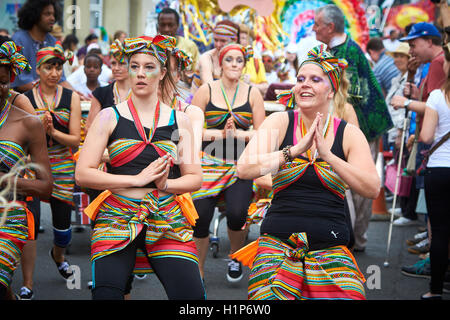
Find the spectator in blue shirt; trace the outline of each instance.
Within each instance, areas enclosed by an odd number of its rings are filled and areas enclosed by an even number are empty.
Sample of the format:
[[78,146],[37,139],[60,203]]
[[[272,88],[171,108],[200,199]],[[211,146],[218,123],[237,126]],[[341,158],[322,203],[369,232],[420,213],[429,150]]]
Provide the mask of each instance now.
[[[30,72],[24,72],[18,76],[12,84],[13,88],[20,92],[25,92],[32,89],[33,84],[38,78],[36,71],[36,54],[39,49],[49,46],[54,46],[56,39],[50,33],[61,14],[61,10],[57,0],[28,0],[21,8],[18,13],[18,25],[20,29],[11,38],[17,45],[22,47],[22,53],[28,60],[32,68]],[[61,80],[61,85],[70,89],[72,88],[65,78],[64,73]]]
[[384,96],[388,93],[391,86],[392,79],[400,74],[399,69],[395,66],[393,58],[386,54],[383,42],[380,38],[371,38],[367,44],[366,49],[371,58],[375,64],[373,68],[373,72],[382,89]]

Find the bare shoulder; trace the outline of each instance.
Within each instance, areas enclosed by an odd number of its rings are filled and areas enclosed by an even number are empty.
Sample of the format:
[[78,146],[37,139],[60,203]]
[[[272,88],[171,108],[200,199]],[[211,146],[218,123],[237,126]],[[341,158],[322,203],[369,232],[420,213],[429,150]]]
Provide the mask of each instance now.
[[185,113],[189,115],[191,117],[196,119],[199,118],[203,118],[204,116],[203,110],[199,107],[197,105],[189,104],[191,105],[186,104],[182,107],[187,110],[186,111]]
[[367,140],[364,134],[359,127],[355,126],[354,124],[348,123],[346,124],[344,131],[343,139],[343,143],[344,149],[346,149],[351,148],[355,146],[360,146],[366,144],[368,144]]
[[274,112],[267,116],[264,121],[263,124],[265,127],[269,126],[278,128],[287,127],[289,121],[288,114],[286,111],[282,111],[278,112]]
[[17,116],[17,119],[20,120],[28,132],[32,133],[32,135],[38,131],[43,130],[43,125],[39,117],[33,114],[31,114],[21,109],[16,107],[15,111]]
[[179,127],[186,128],[190,126],[191,126],[191,121],[189,116],[187,113],[180,111],[176,111],[176,116]]

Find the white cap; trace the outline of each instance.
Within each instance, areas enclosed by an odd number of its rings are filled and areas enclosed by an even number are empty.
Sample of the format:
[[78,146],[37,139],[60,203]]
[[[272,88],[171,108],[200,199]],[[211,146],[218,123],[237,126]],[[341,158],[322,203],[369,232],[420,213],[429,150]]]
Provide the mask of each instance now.
[[91,43],[87,48],[86,52],[89,53],[90,50],[93,49],[100,49],[100,47],[98,43]]

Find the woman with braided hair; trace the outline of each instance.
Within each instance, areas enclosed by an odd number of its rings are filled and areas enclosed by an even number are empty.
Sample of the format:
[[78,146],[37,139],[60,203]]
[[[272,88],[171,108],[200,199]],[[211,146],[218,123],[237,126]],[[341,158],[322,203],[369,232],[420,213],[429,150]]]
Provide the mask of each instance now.
[[254,179],[272,172],[273,199],[261,226],[260,238],[232,256],[251,267],[248,292],[249,299],[365,299],[363,284],[364,280],[351,253],[346,246],[349,240],[349,228],[345,218],[344,202],[345,190],[349,188],[365,197],[376,198],[379,192],[380,182],[367,142],[360,129],[334,116],[331,103],[340,85],[342,71],[347,65],[346,61],[333,57],[322,45],[311,50],[299,69],[294,90],[295,99],[299,109],[273,113],[264,122],[247,146],[237,164],[238,176],[243,179]]
[[[74,174],[75,167],[72,149],[77,149],[80,143],[80,135],[81,113],[80,98],[78,94],[61,86],[59,82],[63,73],[63,64],[67,62],[71,63],[73,56],[72,51],[66,56],[60,42],[56,42],[55,46],[46,47],[39,50],[36,57],[37,65],[36,71],[40,79],[33,88],[25,93],[43,123],[47,136],[47,147],[51,165],[54,182],[52,195],[49,201],[51,209],[54,239],[54,244],[50,251],[50,256],[54,262],[60,275],[67,280],[72,274],[69,270],[69,264],[65,257],[66,247],[70,244],[72,232],[71,223],[71,215],[73,206]],[[40,202],[33,202],[36,206],[32,211],[39,211]]]
[[[33,215],[27,208],[25,201],[25,196],[36,196],[47,199],[50,195],[52,188],[52,180],[48,155],[45,146],[45,133],[41,122],[35,117],[11,104],[8,100],[10,92],[10,84],[18,73],[30,68],[27,60],[21,53],[19,48],[11,41],[6,41],[0,47],[0,181],[1,185],[0,200],[0,294],[0,300],[6,299],[11,294],[9,290],[13,274],[20,260],[23,248],[28,239],[34,239],[35,228]],[[35,179],[24,179],[22,168],[29,167],[26,163],[29,154],[36,174]]]
[[[247,212],[253,193],[251,179],[247,180],[239,179],[236,174],[236,162],[247,143],[263,121],[265,116],[264,102],[259,90],[240,80],[247,60],[252,54],[252,47],[244,47],[238,44],[228,44],[220,50],[219,58],[222,74],[220,79],[212,82],[203,84],[193,97],[192,103],[200,107],[204,111],[206,123],[203,138],[202,155],[203,183],[201,189],[191,194],[199,216],[194,231],[195,240],[199,251],[200,271],[203,277],[203,269],[209,244],[209,226],[214,214],[215,206],[223,207],[227,218],[228,233],[231,253],[235,252],[244,245],[247,232],[242,229],[247,217]],[[228,266],[227,278],[229,282],[239,282],[243,275],[241,266],[238,261],[230,260]]]
[[[202,176],[199,155],[194,152],[193,132],[189,117],[184,113],[171,108],[159,99],[173,89],[173,81],[167,66],[167,54],[174,46],[173,38],[158,35],[153,38],[147,37],[127,38],[124,43],[124,50],[127,57],[132,92],[130,98],[116,105],[101,110],[92,123],[77,163],[76,174],[77,183],[83,187],[105,190],[85,211],[95,222],[92,238],[91,252],[93,284],[92,295],[94,300],[106,299],[110,300],[123,299],[133,270],[139,274],[155,272],[162,283],[169,299],[205,299],[205,293],[198,269],[197,252],[192,236],[193,218],[182,209],[177,195],[194,191],[200,187]],[[97,169],[105,148],[109,150],[110,162],[106,173]]]

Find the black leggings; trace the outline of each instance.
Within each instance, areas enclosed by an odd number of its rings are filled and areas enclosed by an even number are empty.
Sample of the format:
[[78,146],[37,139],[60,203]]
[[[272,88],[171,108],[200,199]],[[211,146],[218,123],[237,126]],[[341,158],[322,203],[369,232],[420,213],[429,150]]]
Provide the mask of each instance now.
[[450,185],[450,167],[427,168],[425,176],[425,193],[428,216],[430,221],[431,231],[430,261],[431,265],[431,273],[430,292],[436,294],[442,294],[444,279],[448,264],[448,260],[450,233],[450,199],[449,195]]
[[67,203],[57,199],[51,196],[50,201],[50,205],[52,213],[52,219],[53,227],[60,230],[65,230],[70,228],[71,224],[71,220],[72,206]]
[[[238,179],[235,183],[229,187],[224,191],[226,211],[225,212],[227,219],[227,225],[230,230],[239,232],[245,223],[248,211],[252,198],[252,180],[246,180]],[[199,216],[194,227],[194,237],[201,238],[205,238],[209,236],[209,228],[219,196],[215,197],[206,198],[194,201],[194,204]]]
[[[72,206],[67,203],[57,199],[52,196],[49,201],[51,209],[52,215],[52,219],[53,227],[60,230],[64,230],[68,229],[71,225],[71,220]],[[32,201],[27,201],[27,208],[32,212],[35,219],[35,227],[37,227],[37,231],[39,228],[41,211],[40,208],[40,199],[34,196]],[[34,233],[37,234],[37,232]]]
[[[124,294],[128,293],[130,285],[130,277],[135,265],[136,253],[138,248],[146,252],[145,243],[145,235],[146,229],[144,228],[136,238],[128,245],[124,249],[101,258],[93,262],[93,279],[92,300],[124,300]],[[164,287],[169,300],[205,300],[205,292],[199,271],[198,264],[181,258],[148,258],[150,265]]]

